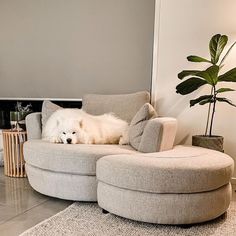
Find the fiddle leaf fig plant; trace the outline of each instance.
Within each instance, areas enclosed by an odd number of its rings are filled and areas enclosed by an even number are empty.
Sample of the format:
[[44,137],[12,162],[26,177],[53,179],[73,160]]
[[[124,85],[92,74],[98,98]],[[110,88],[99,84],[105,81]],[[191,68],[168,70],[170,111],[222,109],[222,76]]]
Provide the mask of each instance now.
[[[221,82],[236,82],[236,67],[223,74],[219,73],[224,65],[223,63],[236,43],[235,41],[222,57],[222,54],[228,41],[228,37],[226,35],[216,34],[211,39],[209,43],[210,59],[206,59],[195,55],[188,56],[187,59],[188,61],[198,63],[208,63],[209,67],[204,70],[184,70],[178,74],[178,79],[183,80],[176,88],[176,92],[182,95],[186,95],[191,93],[195,91],[204,85],[210,86],[210,93],[206,95],[203,95],[197,98],[190,100],[190,108],[197,104],[202,105],[209,104],[208,110],[207,123],[205,132],[205,136],[212,136],[213,123],[215,114],[216,106],[217,102],[223,102],[235,107],[236,105],[230,100],[221,96],[226,92],[230,92],[235,90],[229,87],[220,87]],[[209,121],[210,123],[210,129],[209,126]]]

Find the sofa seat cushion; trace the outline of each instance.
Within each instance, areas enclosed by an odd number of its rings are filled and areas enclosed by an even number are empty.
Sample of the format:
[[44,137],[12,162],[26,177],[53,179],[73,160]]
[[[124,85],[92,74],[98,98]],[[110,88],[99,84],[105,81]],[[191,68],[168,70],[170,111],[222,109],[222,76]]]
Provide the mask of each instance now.
[[26,163],[39,168],[52,171],[59,172],[74,174],[87,175],[96,175],[96,161],[100,158],[106,155],[119,154],[126,154],[137,153],[131,146],[127,145],[93,145],[77,144],[73,145],[63,144],[57,144],[51,143],[41,140],[30,140],[24,143],[24,156]]
[[213,190],[229,183],[231,177],[233,172],[234,164],[232,158],[225,154],[215,151],[198,147],[176,146],[174,149],[167,151],[156,153],[144,154],[107,156],[101,159],[97,163],[97,176],[98,180],[107,184],[125,189],[154,193],[193,193]]

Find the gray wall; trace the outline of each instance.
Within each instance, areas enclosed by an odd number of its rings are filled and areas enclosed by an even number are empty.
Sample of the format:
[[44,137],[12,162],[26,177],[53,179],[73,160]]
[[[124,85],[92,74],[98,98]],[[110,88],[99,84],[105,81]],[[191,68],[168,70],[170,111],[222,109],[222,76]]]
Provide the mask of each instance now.
[[154,0],[28,0],[0,0],[0,97],[26,97],[73,98],[79,98],[85,93],[118,93],[131,92],[144,89],[149,90],[151,81],[154,11]]

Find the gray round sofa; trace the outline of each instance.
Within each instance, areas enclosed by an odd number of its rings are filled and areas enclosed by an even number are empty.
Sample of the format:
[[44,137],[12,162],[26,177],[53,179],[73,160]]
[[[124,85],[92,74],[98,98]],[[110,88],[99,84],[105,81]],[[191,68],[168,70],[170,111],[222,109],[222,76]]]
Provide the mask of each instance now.
[[[231,191],[230,179],[232,175],[234,166],[232,158],[222,153],[202,148],[182,146],[173,146],[176,130],[176,120],[169,118],[155,118],[147,122],[141,138],[139,139],[143,152],[128,145],[90,145],[78,144],[74,145],[49,143],[41,139],[42,128],[48,115],[59,107],[48,102],[43,105],[42,113],[33,113],[27,116],[26,121],[28,141],[24,143],[24,154],[27,176],[32,187],[40,193],[54,197],[77,201],[97,201],[102,208],[110,212],[130,219],[152,223],[171,224],[188,224],[206,221],[217,217],[226,211],[230,203]],[[112,111],[121,118],[130,122],[142,106],[150,100],[150,96],[146,91],[132,94],[120,95],[86,95],[83,99],[83,109],[89,113],[97,115]]]

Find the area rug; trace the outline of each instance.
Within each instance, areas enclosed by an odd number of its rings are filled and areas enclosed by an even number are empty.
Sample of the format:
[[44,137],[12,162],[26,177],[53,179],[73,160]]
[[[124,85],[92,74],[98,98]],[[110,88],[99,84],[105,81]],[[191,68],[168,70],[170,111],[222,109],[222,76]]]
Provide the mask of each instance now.
[[103,214],[101,210],[96,203],[78,203],[74,203],[64,210],[24,232],[21,236],[95,236],[168,236],[180,236],[178,235],[187,236],[207,236],[211,235],[220,236],[236,236],[236,202],[232,202],[226,216],[217,219],[210,222],[205,223],[193,226],[190,228],[183,228],[176,226],[160,225],[136,222],[136,221],[129,220],[110,214]]

